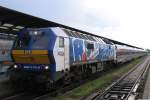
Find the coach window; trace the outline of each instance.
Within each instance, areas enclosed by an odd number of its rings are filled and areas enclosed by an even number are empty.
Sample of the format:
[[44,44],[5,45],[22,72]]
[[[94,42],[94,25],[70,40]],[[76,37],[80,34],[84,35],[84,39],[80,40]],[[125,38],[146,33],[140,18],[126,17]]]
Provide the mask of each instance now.
[[62,48],[64,47],[64,38],[63,37],[59,37],[59,47]]

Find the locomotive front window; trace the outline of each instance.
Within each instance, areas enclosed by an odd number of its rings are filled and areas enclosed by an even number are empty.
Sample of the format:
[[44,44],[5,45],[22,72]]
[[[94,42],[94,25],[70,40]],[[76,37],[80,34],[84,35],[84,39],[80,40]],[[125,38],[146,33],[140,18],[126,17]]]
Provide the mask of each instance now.
[[94,49],[94,44],[88,43],[87,45],[87,49]]
[[36,32],[32,32],[35,34],[32,34],[32,39],[31,48],[34,49],[47,49],[48,48],[49,40],[49,35],[45,34],[45,32],[38,31]]
[[19,38],[16,40],[14,48],[17,49],[23,49],[27,48],[30,41],[30,37],[29,36],[26,36]]

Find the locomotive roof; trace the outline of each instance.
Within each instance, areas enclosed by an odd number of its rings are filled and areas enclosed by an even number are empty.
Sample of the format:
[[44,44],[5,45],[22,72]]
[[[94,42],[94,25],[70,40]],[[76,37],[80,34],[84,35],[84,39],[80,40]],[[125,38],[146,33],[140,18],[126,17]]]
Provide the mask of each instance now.
[[61,24],[57,23],[44,19],[40,18],[20,12],[10,9],[0,6],[0,31],[1,33],[12,34],[16,35],[19,30],[20,30],[27,27],[33,28],[48,27],[60,27],[72,30],[78,32],[84,33],[85,34],[94,36],[102,38],[105,42],[111,41],[112,42],[115,44],[125,45],[136,48],[141,49],[143,49],[135,46],[130,45],[117,41],[103,37],[97,35],[81,30],[74,28]]

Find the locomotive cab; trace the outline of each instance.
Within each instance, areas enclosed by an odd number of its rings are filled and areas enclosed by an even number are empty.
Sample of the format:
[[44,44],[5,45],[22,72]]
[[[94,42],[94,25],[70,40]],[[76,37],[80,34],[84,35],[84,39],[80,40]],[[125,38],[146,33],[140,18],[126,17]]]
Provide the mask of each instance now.
[[[18,37],[15,42],[12,51],[12,57],[15,63],[12,67],[11,75],[11,79],[23,79],[23,80],[30,77],[41,83],[45,83],[45,81],[52,82],[53,82],[60,79],[64,74],[64,71],[67,66],[68,65],[64,65],[66,56],[64,56],[69,54],[65,53],[65,42],[67,45],[67,38],[65,39],[62,31],[61,30],[62,34],[60,34],[60,32],[59,28],[40,28],[36,29],[25,29],[21,31],[18,35]],[[58,62],[63,62],[61,63],[56,63]]]
[[50,40],[49,42],[50,35],[45,32],[40,30],[41,31],[35,30],[30,30],[32,31],[28,31],[23,34],[20,34],[19,38],[16,41],[13,47],[12,55],[15,62],[15,63],[26,64],[42,64],[47,65],[45,64],[50,64],[50,61],[48,57],[49,55],[48,51],[50,50],[49,48]]

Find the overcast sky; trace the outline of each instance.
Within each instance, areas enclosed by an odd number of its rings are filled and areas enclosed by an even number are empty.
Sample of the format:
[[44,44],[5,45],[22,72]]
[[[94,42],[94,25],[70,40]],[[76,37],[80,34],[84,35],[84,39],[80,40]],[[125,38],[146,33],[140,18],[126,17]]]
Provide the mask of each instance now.
[[71,26],[75,28],[81,29],[96,34],[113,39],[126,43],[140,47],[146,48],[150,48],[150,0],[0,0],[0,5],[6,7],[13,9],[32,15],[46,19],[63,24]]

